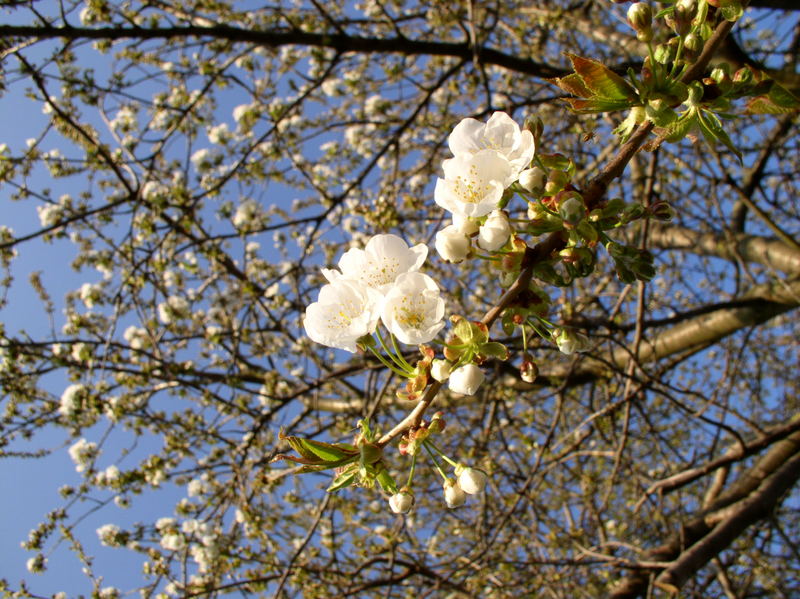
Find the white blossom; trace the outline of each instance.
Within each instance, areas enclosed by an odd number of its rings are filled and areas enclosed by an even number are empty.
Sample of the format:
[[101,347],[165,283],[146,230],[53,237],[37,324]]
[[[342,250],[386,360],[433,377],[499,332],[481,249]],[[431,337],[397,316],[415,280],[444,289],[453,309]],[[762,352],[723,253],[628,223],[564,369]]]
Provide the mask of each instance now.
[[113,547],[117,547],[121,545],[121,541],[120,537],[121,529],[117,526],[113,524],[105,524],[96,530],[97,535],[102,545]]
[[303,321],[307,336],[317,343],[355,353],[357,339],[374,332],[379,318],[382,297],[379,292],[358,282],[341,279],[326,285],[320,290],[319,299],[307,308]]
[[463,233],[468,236],[472,236],[479,231],[479,223],[474,219],[457,214],[452,214],[452,224],[458,228]]
[[468,467],[462,470],[458,475],[458,484],[465,493],[470,494],[477,494],[483,491],[487,483],[488,479],[487,475],[483,471]]
[[433,359],[431,366],[431,375],[433,379],[439,382],[444,382],[450,376],[451,370],[451,363],[445,360],[439,359]]
[[353,248],[344,253],[338,263],[339,271],[331,269],[323,269],[323,274],[331,283],[341,279],[353,280],[375,289],[384,294],[391,289],[398,277],[405,273],[418,271],[427,257],[428,248],[423,243],[410,247],[399,237],[392,234],[380,234],[372,237],[367,243],[364,249]]
[[545,171],[539,167],[535,167],[521,171],[519,177],[519,183],[523,188],[532,193],[541,193],[544,189],[547,177]]
[[386,326],[401,342],[414,345],[428,342],[433,339],[444,326],[445,303],[441,297],[438,286],[431,277],[417,272],[412,272],[401,275],[386,296],[380,318]]
[[96,458],[99,453],[97,444],[93,442],[88,442],[85,438],[81,438],[71,446],[68,451],[71,458],[76,465],[76,472],[84,472],[92,459]]
[[186,541],[183,535],[178,532],[172,532],[164,535],[160,541],[162,548],[169,551],[178,551],[182,549],[186,546]]
[[389,505],[392,512],[397,514],[409,512],[414,504],[414,496],[407,491],[401,491],[389,497]]
[[451,151],[456,157],[474,155],[487,149],[495,151],[504,157],[510,164],[513,172],[512,181],[516,179],[520,172],[528,167],[535,153],[535,145],[532,133],[526,130],[521,131],[519,125],[507,114],[503,112],[495,112],[486,123],[470,118],[463,119],[454,129],[447,140]]
[[454,508],[459,507],[465,503],[466,499],[466,495],[457,482],[454,482],[448,479],[444,484],[444,495],[446,504],[448,508]]
[[474,154],[465,154],[443,161],[443,169],[445,177],[437,179],[434,194],[435,202],[444,209],[464,217],[481,217],[496,209],[505,189],[513,182],[514,177],[511,165],[504,156],[493,150],[482,150]]
[[568,329],[556,328],[551,332],[551,336],[561,352],[568,355],[577,352],[582,352],[588,350],[590,346],[589,338],[585,335]]
[[469,254],[471,247],[470,238],[463,233],[457,225],[453,224],[446,227],[436,233],[435,240],[435,247],[441,258],[449,262],[458,263],[464,260]]
[[474,395],[477,390],[486,377],[479,367],[471,363],[462,366],[452,371],[449,377],[449,389],[454,392],[465,395]]
[[233,225],[238,229],[246,231],[258,227],[263,219],[263,210],[261,204],[252,199],[247,199],[238,206],[232,218]]
[[59,413],[65,417],[69,417],[79,411],[81,407],[83,398],[87,395],[87,386],[80,384],[71,384],[65,389],[60,398]]
[[483,249],[489,251],[497,251],[505,245],[511,234],[511,228],[507,217],[503,211],[499,210],[494,210],[489,216],[483,225],[480,226],[478,240],[478,245]]

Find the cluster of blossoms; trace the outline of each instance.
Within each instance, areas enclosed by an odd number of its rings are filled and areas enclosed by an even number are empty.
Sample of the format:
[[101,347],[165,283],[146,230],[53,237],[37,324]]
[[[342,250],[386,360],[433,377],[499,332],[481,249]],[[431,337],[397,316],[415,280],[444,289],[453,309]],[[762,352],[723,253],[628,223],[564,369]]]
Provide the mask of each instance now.
[[493,252],[501,249],[511,237],[512,229],[505,212],[501,208],[505,191],[517,181],[527,181],[535,171],[529,167],[535,152],[534,136],[530,131],[524,130],[505,113],[496,111],[485,124],[472,118],[463,119],[451,133],[448,139],[449,147],[454,156],[443,163],[444,178],[438,178],[434,192],[434,202],[452,214],[452,223],[436,234],[435,246],[441,257],[450,262],[460,262],[469,256],[471,249],[471,238],[477,235],[477,246],[486,251]]
[[338,262],[339,269],[323,269],[323,274],[329,283],[320,290],[318,301],[307,307],[303,323],[308,336],[320,344],[354,353],[360,340],[376,332],[379,320],[400,341],[407,344],[421,344],[431,341],[444,326],[444,301],[434,280],[419,271],[427,256],[427,248],[423,243],[410,247],[397,235],[383,234],[371,238],[364,249],[353,248],[346,252]]
[[[452,327],[443,345],[443,359],[428,345],[444,327],[445,305],[436,282],[420,271],[429,250],[422,244],[410,247],[396,235],[384,234],[372,237],[363,249],[351,248],[339,259],[338,268],[321,270],[328,283],[320,291],[318,300],[307,307],[303,322],[308,337],[322,345],[351,352],[370,351],[395,373],[408,379],[404,389],[397,392],[398,397],[411,400],[420,399],[432,379],[458,394],[474,395],[486,377],[480,367],[489,358],[508,359],[508,349],[501,343],[491,341],[488,324],[451,315]],[[443,259],[457,264],[472,256],[497,262],[502,265],[504,286],[511,284],[518,273],[526,245],[517,234],[565,230],[576,245],[581,239],[571,233],[586,219],[587,210],[577,193],[565,190],[569,174],[536,155],[535,138],[504,113],[496,111],[486,123],[467,117],[454,128],[448,140],[453,156],[442,163],[444,177],[437,180],[434,192],[435,203],[452,214],[452,223],[436,233],[435,248]],[[370,437],[364,444],[322,446],[292,437],[293,448],[318,456],[322,466],[331,450],[337,457],[338,474],[329,490],[337,490],[358,480],[371,484],[376,478],[389,496],[389,508],[396,513],[407,513],[414,505],[412,486],[418,451],[424,447],[443,481],[444,500],[451,509],[465,504],[467,494],[481,493],[488,482],[484,471],[462,465],[441,452],[428,437],[444,430],[444,422],[437,414],[429,424],[420,419],[401,437],[399,453],[413,457],[407,484],[398,488],[382,461],[382,446]],[[523,362],[520,372],[524,381],[533,382],[537,371],[531,355],[527,352],[526,329],[554,342],[564,354],[586,349],[588,341],[583,335],[556,326],[543,318],[548,301],[545,294],[542,311],[521,305],[504,315],[503,326],[508,335],[518,325],[523,331]],[[516,232],[504,208],[517,192],[528,202],[528,221]],[[422,358],[413,368],[396,344],[419,345]],[[455,473],[447,475],[439,460],[451,465]],[[389,334],[390,344],[381,332],[380,322]],[[528,293],[537,296],[535,286]]]

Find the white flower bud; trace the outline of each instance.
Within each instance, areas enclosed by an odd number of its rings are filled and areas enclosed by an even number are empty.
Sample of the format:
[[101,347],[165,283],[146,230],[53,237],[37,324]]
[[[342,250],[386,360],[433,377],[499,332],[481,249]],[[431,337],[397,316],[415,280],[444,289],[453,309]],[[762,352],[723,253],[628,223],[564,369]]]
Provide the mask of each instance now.
[[470,494],[477,494],[483,492],[488,480],[487,476],[483,471],[467,467],[462,470],[458,477],[458,484],[465,493]]
[[551,336],[553,340],[557,345],[560,351],[565,354],[573,354],[571,353],[586,351],[590,345],[589,339],[585,335],[570,330],[557,328],[552,331]]
[[433,379],[439,382],[444,382],[449,376],[451,372],[451,365],[448,361],[439,359],[434,359],[431,365],[431,375]]
[[480,227],[478,239],[478,245],[483,249],[489,251],[497,251],[505,245],[511,234],[511,228],[508,219],[503,211],[499,210],[495,210],[489,216],[484,224]]
[[415,500],[413,495],[407,491],[401,491],[389,497],[389,505],[392,511],[393,512],[398,514],[402,513],[406,513],[410,511],[414,504]]
[[451,372],[449,379],[449,388],[451,391],[465,395],[474,395],[478,388],[484,380],[485,376],[479,367],[474,364],[468,364],[458,368]]
[[466,499],[466,494],[456,481],[447,480],[444,484],[444,497],[448,508],[454,508],[459,507],[465,503]]
[[452,214],[452,224],[458,228],[464,235],[471,236],[478,232],[479,228],[479,224],[474,220],[472,218],[463,216],[459,214]]
[[523,171],[519,174],[519,183],[524,189],[532,193],[541,193],[544,189],[546,181],[546,174],[544,170],[539,167],[534,167]]
[[457,263],[463,261],[467,256],[470,250],[470,239],[455,225],[450,225],[436,233],[435,243],[435,247],[440,256],[447,261]]

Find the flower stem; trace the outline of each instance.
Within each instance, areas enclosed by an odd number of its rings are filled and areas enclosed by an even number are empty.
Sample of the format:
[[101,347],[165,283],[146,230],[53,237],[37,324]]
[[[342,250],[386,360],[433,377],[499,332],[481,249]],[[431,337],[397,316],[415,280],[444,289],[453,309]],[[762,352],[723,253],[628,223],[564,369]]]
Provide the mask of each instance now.
[[381,346],[387,355],[398,368],[404,372],[404,376],[408,376],[412,374],[413,369],[403,360],[402,362],[387,345],[380,331],[380,328],[376,329],[378,339]]
[[455,468],[459,466],[459,464],[450,458],[440,450],[438,448],[433,442],[427,440],[423,442],[431,447],[434,450],[448,463]]
[[415,471],[417,459],[417,453],[415,452],[412,456],[412,461],[410,470],[407,482],[406,487],[410,489],[411,487]]
[[392,371],[396,374],[405,378],[411,378],[411,375],[409,373],[399,369],[393,364],[384,357],[377,351],[373,347],[369,347],[370,350],[381,363]]
[[396,339],[394,335],[390,332],[390,336],[392,343],[392,345],[398,358],[409,372],[413,373],[415,369],[406,361],[399,347]]
[[450,480],[446,474],[443,470],[438,461],[435,455],[431,450],[429,446],[427,441],[423,441],[423,446],[431,458],[437,470],[442,477],[444,481]]

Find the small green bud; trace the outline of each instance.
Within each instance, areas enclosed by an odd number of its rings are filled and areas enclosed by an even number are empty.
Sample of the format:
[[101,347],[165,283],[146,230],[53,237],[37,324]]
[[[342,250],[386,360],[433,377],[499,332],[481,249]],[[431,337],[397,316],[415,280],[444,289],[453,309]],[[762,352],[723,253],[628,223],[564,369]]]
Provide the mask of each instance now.
[[568,192],[563,200],[559,203],[558,210],[560,216],[567,225],[575,226],[583,220],[586,216],[586,208],[582,198],[577,192]]
[[548,195],[554,195],[565,188],[569,181],[569,176],[566,172],[558,170],[552,170],[549,174],[547,183],[545,185],[545,193]]
[[652,22],[652,11],[650,6],[645,2],[635,2],[628,8],[627,15],[628,22],[637,33],[637,38],[641,41],[646,42],[651,41],[653,37]]

